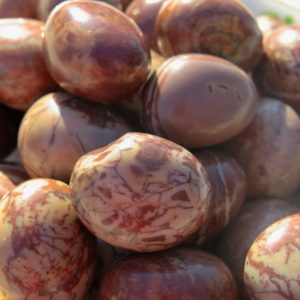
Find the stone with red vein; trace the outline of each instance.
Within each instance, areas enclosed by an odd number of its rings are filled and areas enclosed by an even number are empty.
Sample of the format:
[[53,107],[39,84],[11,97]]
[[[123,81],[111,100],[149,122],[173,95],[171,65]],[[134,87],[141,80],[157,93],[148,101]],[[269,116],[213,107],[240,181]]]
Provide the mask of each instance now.
[[68,185],[52,179],[37,179],[27,181],[19,185],[0,200],[0,219],[1,223],[0,232],[1,237],[0,248],[0,298],[4,300],[43,300],[47,299],[56,300],[82,300],[91,282],[95,258],[95,241],[82,225],[77,217],[70,200],[70,191]]
[[8,106],[25,112],[32,103],[42,96],[56,89],[57,86],[49,74],[42,58],[42,46],[44,23],[33,19],[10,19],[0,19],[0,59],[1,63],[0,74],[0,102]]
[[193,153],[205,167],[208,173],[209,179],[213,187],[212,192],[212,197],[209,208],[207,221],[203,224],[193,236],[189,238],[189,242],[195,243],[197,246],[201,246],[205,243],[207,244],[212,242],[216,237],[229,223],[238,213],[244,202],[247,190],[247,182],[245,173],[238,163],[231,157],[219,151],[205,150],[207,151],[197,151]]
[[106,147],[91,152],[79,159],[74,168],[70,183],[73,203],[79,217],[89,230],[101,239],[117,247],[143,252],[156,251],[172,247],[180,243],[188,236],[195,232],[206,221],[208,209],[211,197],[211,185],[206,171],[203,166],[192,154],[182,147],[167,140],[151,135],[140,133],[128,133]]
[[299,300],[300,294],[300,213],[289,216],[274,223],[262,232],[253,243],[247,255],[245,264],[244,275],[245,285],[252,300]]

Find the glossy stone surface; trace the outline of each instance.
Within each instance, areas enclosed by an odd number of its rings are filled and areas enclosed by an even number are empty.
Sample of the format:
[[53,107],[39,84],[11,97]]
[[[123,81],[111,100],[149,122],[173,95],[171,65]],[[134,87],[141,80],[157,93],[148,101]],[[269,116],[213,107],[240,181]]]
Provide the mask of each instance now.
[[254,17],[246,7],[241,2],[234,0],[172,0],[166,2],[161,8],[157,17],[156,26],[157,41],[160,52],[167,57],[173,56],[177,54],[188,53],[205,53],[221,57],[234,63],[247,71],[251,71],[258,63],[261,57],[263,51],[262,42],[262,35]]
[[155,50],[155,51],[159,52],[157,44],[156,31],[156,26],[155,28],[156,20],[157,16],[160,9],[165,0],[134,0],[129,5],[126,10],[126,14],[134,20],[138,25],[141,29],[147,39],[151,49]]
[[205,243],[209,243],[223,230],[236,215],[239,211],[243,204],[246,196],[247,186],[246,176],[243,170],[235,160],[229,156],[221,152],[213,151],[198,151],[193,153],[196,157],[203,165],[207,172],[212,187],[212,195],[210,205],[208,211],[208,216],[206,221],[189,240],[194,242],[198,247]]
[[250,299],[244,285],[243,276],[245,260],[248,250],[258,235],[271,224],[289,215],[300,212],[300,202],[298,207],[287,201],[271,198],[269,199],[259,199],[251,201],[247,201],[237,216],[222,233],[215,242],[213,246],[212,252],[222,259],[227,264],[236,280],[239,290],[240,300],[246,300]]
[[228,153],[234,157],[240,164],[246,173],[248,184],[248,195],[251,197],[279,197],[286,196],[295,192],[300,185],[300,117],[291,107],[280,101],[266,98],[259,102],[255,118],[248,128],[235,138],[228,142],[225,146]]
[[252,300],[283,300],[287,299],[292,300],[298,300],[300,295],[300,280],[299,276],[300,260],[300,214],[295,214],[279,221],[273,224],[263,231],[257,238],[252,245],[247,255],[245,264],[244,277],[246,288]]
[[298,67],[300,62],[299,52],[300,50],[300,25],[291,25],[287,26],[281,26],[275,30],[265,38],[264,52],[265,54],[260,64],[254,74],[254,78],[259,88],[266,96],[274,97],[284,101],[293,106],[296,110],[300,112],[300,87],[299,85],[300,75]]
[[[58,5],[67,0],[39,0],[38,4],[37,5],[37,18],[45,22],[47,19],[52,10]],[[119,0],[100,0],[98,1],[103,2],[111,5],[119,9],[120,10],[122,10],[122,6]],[[81,0],[76,0],[79,1]]]
[[0,101],[6,105],[16,109],[25,111],[30,105],[40,97],[56,88],[56,85],[49,75],[42,58],[42,33],[44,25],[41,21],[27,19],[0,19],[0,65],[1,69],[0,78]]
[[80,97],[97,102],[111,102],[123,99],[135,93],[147,78],[150,67],[150,54],[148,45],[141,31],[135,23],[123,13],[108,5],[97,1],[66,1],[57,8],[47,20],[45,31],[44,48],[44,57],[51,75],[59,84],[62,88]]
[[14,148],[16,144],[16,141],[18,125],[15,121],[11,110],[4,106],[0,104],[0,141],[1,139],[0,146],[0,159],[1,159],[8,155]]
[[115,114],[105,107],[99,104],[87,102],[66,93],[52,93],[43,97],[34,104],[26,113],[20,127],[18,138],[18,146],[21,160],[26,170],[31,177],[43,177],[59,179],[68,182],[70,178],[73,168],[77,160],[83,155],[92,150],[105,146],[129,131],[129,127],[122,118]]
[[236,289],[236,285],[228,268],[221,260],[214,256],[203,251],[190,249],[174,249],[155,254],[139,255],[133,256],[120,260],[113,265],[104,276],[100,289],[98,300],[109,300],[113,299],[124,300],[135,300],[139,299],[152,300],[190,300],[207,299],[230,300],[238,299]]
[[189,152],[183,148],[167,140],[154,136],[142,133],[129,133],[107,146],[89,153],[79,159],[74,168],[70,182],[73,203],[78,215],[87,228],[99,238],[117,247],[143,252],[157,251],[175,246],[197,230],[205,221],[211,197],[211,187],[207,173],[201,163]]
[[15,163],[11,163],[1,162],[0,165],[0,172],[4,173],[15,185],[17,185],[29,179],[30,179],[24,169],[20,164]]
[[[137,131],[143,131],[140,118],[140,113],[142,101],[142,94],[141,92],[143,88],[142,87],[139,91],[132,96],[128,98],[118,102],[114,104],[113,105],[112,107],[130,123],[136,130]],[[165,61],[166,59],[162,56],[154,51],[151,51],[151,73],[152,73],[156,72]]]
[[147,131],[171,140],[187,148],[195,149],[224,142],[238,134],[247,127],[254,117],[257,99],[257,93],[256,88],[250,77],[242,70],[231,63],[219,58],[207,55],[195,54],[175,56],[167,61],[148,80],[143,89],[141,115],[142,124]]
[[82,300],[90,284],[95,260],[95,245],[94,240],[84,228],[78,219],[70,201],[70,191],[68,186],[61,182],[49,179],[36,179],[24,182],[7,194],[0,202],[0,215],[1,223],[0,232],[1,236],[0,247],[0,295],[2,300],[17,300],[21,299],[36,300],[50,299],[55,300]]
[[39,0],[0,0],[0,18],[35,18],[36,16],[36,7]]
[[274,30],[280,26],[282,26],[284,23],[278,18],[274,16],[270,15],[261,15],[255,18],[259,27],[264,36],[266,36]]

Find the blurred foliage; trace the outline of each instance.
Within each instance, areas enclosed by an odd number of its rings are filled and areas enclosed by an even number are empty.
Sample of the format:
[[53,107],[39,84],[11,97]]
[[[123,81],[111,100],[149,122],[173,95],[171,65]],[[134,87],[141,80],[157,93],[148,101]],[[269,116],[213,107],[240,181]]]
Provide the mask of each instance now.
[[267,11],[262,14],[265,15],[266,15],[274,17],[278,19],[281,19],[284,23],[289,24],[294,24],[295,22],[294,17],[290,15],[287,15],[282,18],[281,16],[280,18],[280,15],[272,11]]

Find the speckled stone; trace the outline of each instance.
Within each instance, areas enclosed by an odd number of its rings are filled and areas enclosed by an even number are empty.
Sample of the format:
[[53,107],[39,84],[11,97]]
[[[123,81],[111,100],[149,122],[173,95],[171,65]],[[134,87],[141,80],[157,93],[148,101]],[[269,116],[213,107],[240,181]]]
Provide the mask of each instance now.
[[19,130],[18,145],[21,160],[25,169],[31,177],[44,177],[58,179],[68,182],[74,166],[77,160],[83,155],[92,150],[105,146],[129,131],[130,128],[122,118],[100,104],[86,102],[69,94],[60,92],[61,93],[52,93],[45,96],[32,105],[25,115]]
[[141,31],[135,23],[123,13],[113,7],[98,1],[65,1],[50,16],[46,22],[44,44],[44,58],[51,75],[62,88],[73,94],[92,101],[109,103],[123,99],[132,95],[136,92],[147,78],[150,68],[150,53],[148,44]]
[[291,107],[280,101],[273,99],[266,98],[259,102],[255,118],[248,128],[235,138],[228,142],[225,146],[229,154],[233,156],[240,164],[243,168],[247,176],[248,186],[248,195],[251,197],[282,197],[294,193],[300,185],[300,117]]
[[285,218],[271,225],[259,235],[252,245],[248,253],[246,258],[244,276],[245,284],[252,300],[298,300],[300,296],[300,279],[299,275],[300,269],[300,214],[296,214]]
[[0,18],[35,18],[36,16],[36,9],[37,3],[41,0],[0,0]]
[[238,65],[247,71],[252,70],[259,62],[261,58],[263,50],[262,39],[262,34],[256,22],[255,18],[251,13],[240,1],[232,0],[171,0],[166,2],[161,8],[157,17],[156,26],[157,43],[160,51],[164,56],[168,57],[184,53],[206,53],[224,58]]
[[[38,4],[37,5],[37,18],[45,22],[47,19],[49,15],[55,7],[66,0],[39,0]],[[122,10],[122,5],[119,0],[100,0],[98,1],[103,2],[111,5],[119,9],[120,10]],[[82,0],[78,0],[76,1],[80,1]]]
[[258,97],[255,85],[249,76],[242,70],[233,64],[220,58],[209,55],[197,54],[189,54],[176,56],[167,60],[148,80],[142,91],[141,121],[147,132],[169,139],[189,149],[196,149],[224,142],[243,131],[250,123],[254,117]]
[[300,87],[299,83],[300,77],[299,69],[300,59],[299,53],[300,49],[300,24],[297,25],[281,26],[273,31],[265,38],[264,45],[264,52],[265,54],[261,62],[254,73],[254,78],[257,85],[264,95],[277,98],[286,102],[295,108],[300,113]]
[[190,239],[192,241],[198,246],[212,242],[217,235],[221,232],[238,213],[244,202],[247,189],[247,185],[246,176],[243,170],[233,158],[221,152],[213,151],[197,151],[193,153],[198,160],[202,163],[208,174],[209,179],[212,186],[212,195],[210,205],[208,211],[208,216],[206,221]]
[[221,234],[214,243],[212,248],[212,252],[222,259],[227,264],[236,280],[239,291],[240,300],[246,300],[250,299],[245,287],[243,278],[244,266],[247,253],[250,247],[258,235],[271,224],[289,215],[300,212],[300,204],[297,206],[284,200],[268,198],[270,199],[258,199],[251,201],[247,201],[242,208],[238,215]]
[[205,222],[211,197],[211,187],[207,173],[201,163],[189,152],[183,148],[167,140],[154,136],[142,133],[128,133],[106,147],[91,152],[79,159],[74,168],[70,182],[73,203],[78,215],[87,228],[99,238],[117,247],[143,252],[157,251],[177,245],[194,232]]
[[4,300],[44,300],[48,299],[55,300],[81,300],[87,291],[91,280],[95,258],[95,242],[79,221],[70,200],[70,191],[68,186],[61,182],[49,179],[36,179],[24,182],[7,194],[0,202],[0,217],[1,223],[0,232],[1,236],[0,249],[0,297]]
[[28,19],[0,19],[0,67],[1,71],[0,76],[0,102],[12,108],[25,111],[32,103],[45,94],[54,90],[56,85],[48,73],[42,58],[42,35],[44,24],[40,21]]
[[120,260],[113,265],[104,276],[100,288],[97,300],[109,300],[113,299],[124,300],[136,300],[140,299],[151,300],[194,300],[205,299],[234,300],[238,300],[235,282],[228,268],[221,260],[214,256],[203,251],[191,249],[174,249],[155,254],[139,255],[133,256]]
[[126,14],[134,20],[138,25],[141,29],[147,39],[151,49],[156,50],[154,51],[159,52],[157,44],[156,29],[155,25],[157,16],[160,9],[165,0],[134,0],[129,5],[126,10]]

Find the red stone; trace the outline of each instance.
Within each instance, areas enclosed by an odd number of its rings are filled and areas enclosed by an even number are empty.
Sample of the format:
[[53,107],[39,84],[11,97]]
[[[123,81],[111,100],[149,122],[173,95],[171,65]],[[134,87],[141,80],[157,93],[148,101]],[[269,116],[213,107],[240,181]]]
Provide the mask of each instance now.
[[161,136],[190,149],[195,149],[224,142],[241,132],[248,126],[254,117],[256,104],[258,98],[256,88],[250,77],[242,70],[233,64],[220,58],[208,55],[196,54],[190,54],[176,56],[168,60],[149,78],[142,91],[141,121],[148,132]]
[[256,115],[251,124],[239,135],[226,143],[225,147],[228,153],[233,156],[242,167],[246,173],[248,184],[248,195],[253,198],[258,197],[280,197],[287,196],[295,192],[300,185],[300,174],[299,170],[300,160],[300,117],[289,105],[274,99],[266,98],[258,103]]
[[44,46],[44,57],[50,73],[62,88],[82,98],[98,102],[110,102],[119,101],[134,94],[147,78],[150,66],[150,54],[148,45],[141,31],[135,23],[120,11],[106,4],[96,1],[66,1],[55,10],[47,20],[45,31]]
[[[37,6],[37,15],[38,19],[43,20],[41,21],[46,21],[49,15],[55,7],[66,0],[39,0]],[[103,2],[111,5],[119,9],[120,10],[122,10],[122,6],[119,0],[100,0],[98,1]],[[80,1],[82,0],[78,0],[76,1]]]
[[238,285],[240,298],[242,300],[246,300],[250,299],[244,285],[243,275],[246,256],[250,247],[258,235],[271,224],[289,215],[300,212],[300,206],[296,206],[286,201],[278,199],[258,199],[256,200],[246,202],[239,214],[217,239],[214,244],[212,249],[213,253],[219,257],[227,264],[235,278]]
[[42,35],[44,27],[44,23],[36,20],[26,19],[0,19],[0,59],[1,63],[0,86],[0,101],[8,106],[19,110],[26,111],[30,105],[40,97],[54,90],[56,85],[48,73],[42,57]]
[[238,299],[235,282],[228,268],[221,260],[214,256],[203,251],[190,249],[175,249],[155,254],[139,255],[131,256],[118,261],[110,268],[104,276],[99,290],[99,294],[97,299],[106,300],[116,299],[121,300],[135,300],[139,299],[150,300],[194,300],[203,299],[234,300]]
[[244,281],[251,299],[255,300],[276,299],[281,299],[298,300],[300,293],[300,279],[299,275],[300,265],[300,215],[299,213],[280,220],[272,224],[259,235],[251,246],[247,254],[244,271]]
[[206,171],[201,163],[187,150],[167,140],[154,136],[142,133],[128,133],[109,145],[91,152],[80,158],[74,168],[70,182],[73,203],[79,217],[88,229],[99,238],[115,246],[141,252],[148,252],[166,249],[179,244],[205,223],[210,200],[212,187]]
[[155,26],[157,17],[159,10],[164,2],[164,0],[134,0],[129,5],[126,10],[126,14],[134,20],[138,24],[148,41],[150,48],[158,52],[159,52],[157,44],[156,30]]
[[165,2],[158,14],[156,24],[156,30],[158,46],[160,51],[164,56],[168,57],[184,53],[205,53],[221,57],[234,63],[247,71],[251,71],[259,62],[261,58],[263,50],[262,41],[262,34],[253,15],[240,1],[232,0],[171,0]]
[[254,73],[254,78],[257,85],[261,90],[264,95],[277,98],[289,104],[299,112],[300,112],[300,88],[299,84],[300,76],[299,70],[300,58],[299,54],[300,50],[300,24],[296,25],[282,26],[272,31],[264,40],[264,57]]
[[245,173],[238,163],[231,157],[221,152],[213,151],[197,151],[193,153],[196,157],[203,165],[207,172],[212,187],[212,196],[208,212],[207,220],[189,240],[199,246],[211,243],[220,232],[222,232],[229,223],[238,213],[244,202],[247,190],[247,182]]
[[42,300],[47,299],[58,300],[67,299],[82,300],[86,293],[91,283],[95,261],[95,241],[78,220],[70,199],[70,191],[67,185],[59,181],[48,179],[37,179],[27,181],[17,186],[0,201],[1,238],[0,249],[0,299],[15,299]]

